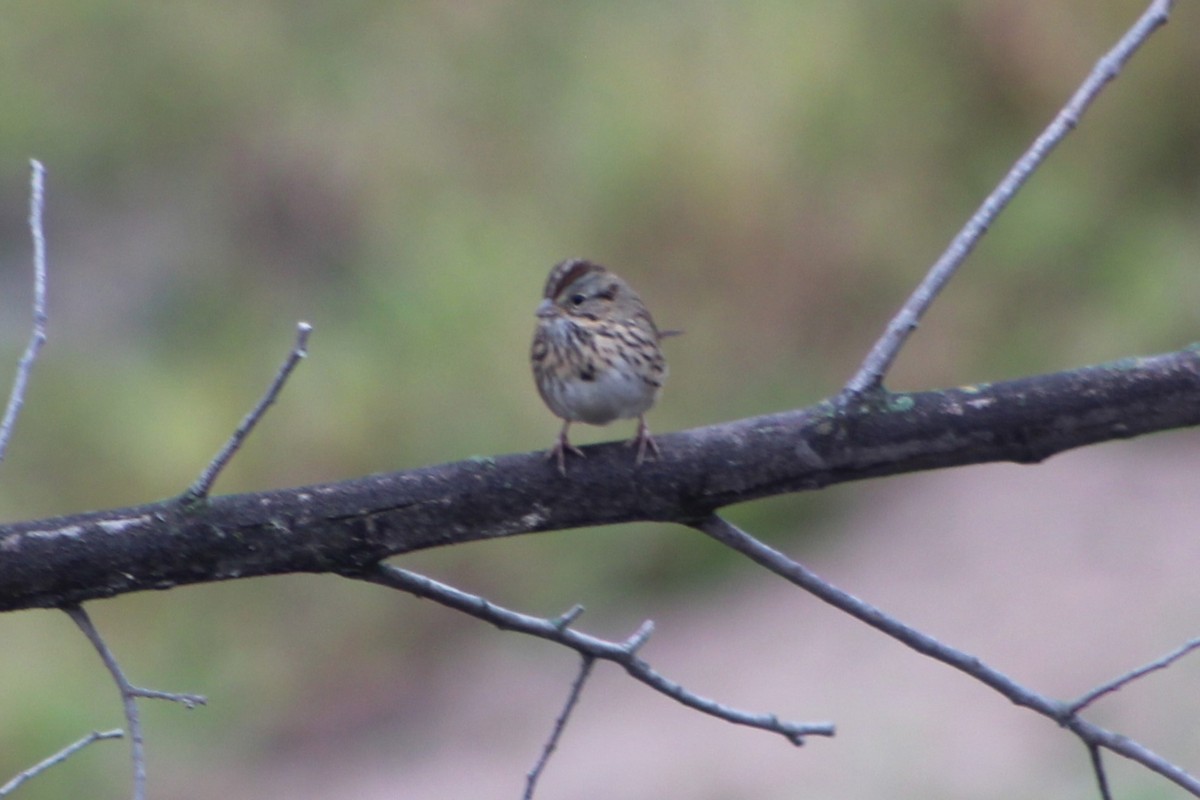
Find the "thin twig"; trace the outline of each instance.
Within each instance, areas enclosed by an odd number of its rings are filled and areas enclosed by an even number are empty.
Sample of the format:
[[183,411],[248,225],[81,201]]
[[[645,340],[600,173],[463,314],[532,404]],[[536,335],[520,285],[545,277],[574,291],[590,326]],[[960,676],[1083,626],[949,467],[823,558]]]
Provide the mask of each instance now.
[[1107,84],[1116,77],[1126,62],[1156,29],[1167,22],[1174,0],[1154,0],[1143,14],[1114,47],[1099,60],[1078,89],[1050,124],[1019,159],[955,237],[887,327],[858,370],[844,388],[840,400],[844,404],[879,388],[902,347],[934,300],[1014,196],[1055,147],[1077,126],[1083,114]]
[[1200,647],[1200,637],[1191,640],[1170,653],[1154,661],[1133,670],[1090,691],[1068,705],[1068,711],[1074,715],[1104,695],[1114,692],[1122,688],[1127,684],[1151,672],[1166,668],[1176,661]]
[[1102,758],[1102,752],[1099,744],[1088,742],[1087,747],[1100,794],[1102,800],[1112,800],[1112,798]]
[[1027,707],[1074,732],[1086,745],[1103,747],[1141,764],[1200,797],[1200,780],[1137,742],[1080,718],[1069,705],[1048,698],[1018,683],[974,656],[947,645],[903,623],[876,607],[828,583],[806,568],[723,519],[714,515],[693,526],[827,603],[921,653],[957,669],[987,685],[1017,705]]
[[29,376],[47,337],[46,268],[45,239],[43,227],[45,169],[41,162],[31,158],[30,204],[29,225],[33,246],[34,283],[32,332],[26,349],[19,363],[6,409],[0,425],[0,462],[4,461],[12,431],[23,404]]
[[23,771],[0,787],[0,797],[6,797],[27,780],[66,760],[77,752],[96,741],[110,739],[122,738],[125,734],[120,728],[108,731],[95,731],[91,733],[35,765]]
[[63,609],[84,633],[97,651],[118,687],[121,697],[131,742],[131,750],[133,765],[134,800],[144,800],[146,775],[144,753],[144,743],[139,714],[134,696],[130,689],[130,685],[115,658],[83,609],[78,606]]
[[190,709],[207,703],[206,697],[198,695],[170,693],[136,687],[128,681],[115,657],[82,607],[76,605],[63,608],[93,645],[119,689],[131,742],[131,751],[133,766],[134,800],[145,800],[146,775],[143,736],[136,698],[143,697],[168,700],[179,703]]
[[536,763],[527,775],[527,781],[523,800],[532,800],[535,792],[537,783],[561,737],[571,714],[577,703],[595,662],[595,658],[589,655],[582,655],[580,669],[572,685],[566,701],[560,713],[557,717],[552,731]]
[[350,574],[346,576],[398,589],[422,598],[426,598],[490,623],[501,629],[516,631],[558,643],[586,656],[619,664],[632,677],[686,706],[729,722],[777,733],[796,745],[802,745],[805,736],[834,736],[835,728],[832,723],[803,723],[781,720],[772,714],[753,714],[729,707],[695,694],[658,673],[636,655],[653,630],[652,623],[646,622],[624,643],[611,642],[578,632],[561,624],[563,617],[547,619],[527,615],[500,607],[481,597],[467,593],[419,574],[381,563],[363,573]]
[[699,530],[842,611],[896,639],[918,652],[936,659],[976,677],[1003,694],[1015,704],[1032,708],[1044,714],[1057,718],[1062,712],[1058,704],[1049,698],[1027,689],[983,662],[899,621],[882,610],[832,585],[810,570],[720,517],[714,515],[694,526]]
[[187,505],[205,499],[218,476],[238,450],[270,406],[274,403],[291,373],[300,361],[307,356],[307,342],[313,327],[306,322],[298,322],[293,346],[269,387],[253,410],[245,416],[233,434],[196,480],[180,497]]

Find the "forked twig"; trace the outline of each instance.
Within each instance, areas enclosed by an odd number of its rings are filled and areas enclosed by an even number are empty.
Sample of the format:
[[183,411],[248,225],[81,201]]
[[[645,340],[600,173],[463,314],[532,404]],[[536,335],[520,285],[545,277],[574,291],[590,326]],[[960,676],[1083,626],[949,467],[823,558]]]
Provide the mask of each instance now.
[[11,435],[22,406],[30,374],[47,337],[47,292],[45,240],[43,226],[45,169],[39,160],[31,159],[30,204],[29,225],[33,246],[34,286],[33,297],[33,321],[30,339],[18,366],[8,402],[0,427],[0,463],[4,460]]
[[26,781],[66,760],[80,750],[99,740],[122,738],[125,734],[120,728],[108,731],[94,731],[56,753],[15,776],[0,788],[0,797],[6,797]]
[[595,660],[594,656],[582,655],[580,669],[572,685],[566,701],[556,720],[552,731],[536,763],[527,775],[527,784],[522,800],[532,800],[539,779],[564,732],[568,720],[582,693],[583,687],[591,673]]
[[902,347],[932,303],[1010,201],[1050,153],[1078,124],[1083,114],[1107,84],[1116,77],[1124,65],[1155,30],[1167,22],[1174,0],[1155,0],[1111,50],[1098,61],[1082,84],[1050,124],[1019,159],[955,237],[887,327],[858,370],[843,389],[839,401],[844,404],[880,388],[886,375]]
[[1076,714],[1103,696],[1118,690],[1149,673],[1166,668],[1178,660],[1200,647],[1200,637],[1191,640],[1170,653],[1156,660],[1135,669],[1090,691],[1068,705],[1067,710],[1072,714]]
[[196,480],[179,498],[183,503],[188,504],[204,500],[208,495],[216,479],[278,396],[290,375],[300,361],[307,356],[307,342],[313,326],[306,322],[298,322],[293,346],[269,387],[257,404],[243,419],[232,435]]
[[983,662],[977,657],[945,644],[907,625],[878,608],[830,584],[802,565],[720,517],[714,515],[693,526],[825,602],[921,653],[961,671],[987,685],[1017,705],[1026,707],[1071,730],[1089,747],[1103,747],[1142,765],[1200,797],[1200,780],[1139,743],[1080,718],[1071,706],[1051,699],[1019,683]]
[[121,697],[131,743],[131,753],[133,765],[134,800],[145,800],[146,771],[145,766],[144,741],[136,698],[141,697],[167,700],[179,703],[190,709],[208,702],[204,696],[199,695],[164,692],[137,687],[129,682],[115,657],[82,607],[76,605],[63,608],[92,644],[118,687]]
[[362,573],[347,574],[346,577],[372,582],[432,600],[490,623],[503,630],[517,631],[561,644],[585,656],[617,663],[632,677],[684,705],[723,720],[779,734],[795,745],[802,745],[806,736],[834,736],[835,726],[831,723],[803,723],[781,720],[772,714],[753,714],[729,707],[695,694],[653,670],[637,653],[653,631],[653,624],[647,621],[625,642],[612,642],[578,632],[569,625],[578,615],[578,606],[559,618],[547,619],[522,614],[496,605],[481,597],[467,593],[424,576],[380,562]]

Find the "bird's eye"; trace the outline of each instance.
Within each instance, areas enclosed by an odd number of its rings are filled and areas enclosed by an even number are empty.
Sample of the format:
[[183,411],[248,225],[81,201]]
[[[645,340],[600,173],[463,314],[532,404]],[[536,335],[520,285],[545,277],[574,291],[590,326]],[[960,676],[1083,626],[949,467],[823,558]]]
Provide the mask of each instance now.
[[577,293],[570,296],[569,301],[572,305],[577,306],[581,305],[584,301],[586,299],[584,295],[580,293]]

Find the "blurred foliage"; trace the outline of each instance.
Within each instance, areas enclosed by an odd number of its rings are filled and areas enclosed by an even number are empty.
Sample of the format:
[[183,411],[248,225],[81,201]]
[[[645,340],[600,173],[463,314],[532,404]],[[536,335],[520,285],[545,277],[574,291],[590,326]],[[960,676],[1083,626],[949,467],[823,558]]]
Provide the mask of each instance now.
[[[0,27],[0,344],[0,363],[15,363],[27,335],[30,247],[25,226],[28,156],[47,163],[52,332],[0,481],[0,506],[8,520],[144,502],[176,493],[191,481],[269,382],[300,318],[315,324],[309,359],[216,488],[226,493],[321,481],[466,457],[549,446],[558,424],[536,398],[525,359],[544,273],[563,256],[586,255],[614,267],[638,287],[663,326],[687,329],[667,347],[673,376],[650,425],[661,432],[807,404],[836,391],[923,271],[1138,10],[1126,2],[1003,0],[907,3],[683,2],[592,4],[485,2],[111,2],[9,0]],[[1200,253],[1200,111],[1194,7],[1181,6],[993,229],[903,355],[891,383],[906,390],[1004,378],[1178,347],[1194,339]],[[373,686],[403,657],[414,675],[473,628],[394,596],[337,581],[300,577],[194,589],[104,603],[96,615],[143,682],[254,700],[194,713],[180,734],[195,747],[205,729],[218,759],[288,728],[286,701],[343,668]],[[424,554],[410,562],[516,606],[555,614],[578,600],[613,606],[653,591],[690,591],[721,574],[726,556],[689,533],[633,525]],[[116,704],[45,691],[9,695],[0,742],[0,780],[92,727],[114,725]],[[13,659],[0,663],[4,685],[52,684],[110,693],[83,641],[37,613],[0,620]],[[828,497],[783,498],[734,511],[766,537],[784,535],[854,499],[852,488]],[[62,776],[25,789],[27,797],[68,796]],[[578,435],[582,442],[631,435],[626,425]],[[103,757],[91,752],[73,774],[89,776]],[[121,796],[125,778],[114,775],[103,796]],[[160,730],[163,752],[185,747]],[[51,669],[65,649],[77,664]]]

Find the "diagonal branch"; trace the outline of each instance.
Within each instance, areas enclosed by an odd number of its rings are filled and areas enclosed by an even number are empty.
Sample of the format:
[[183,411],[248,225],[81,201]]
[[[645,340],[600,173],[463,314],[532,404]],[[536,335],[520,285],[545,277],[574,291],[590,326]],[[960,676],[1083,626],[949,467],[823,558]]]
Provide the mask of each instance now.
[[839,402],[845,404],[880,388],[885,377],[900,350],[935,299],[1010,201],[1050,153],[1079,123],[1083,114],[1107,84],[1117,76],[1124,65],[1156,29],[1167,22],[1174,0],[1154,0],[1133,26],[1108,53],[1101,58],[1076,92],[1051,123],[1018,160],[953,240],[887,327],[843,392]]
[[906,645],[920,653],[967,673],[999,692],[1016,705],[1027,707],[1057,720],[1063,716],[1063,709],[1059,703],[1027,688],[973,656],[965,653],[903,623],[876,607],[830,584],[807,568],[720,517],[714,515],[698,523],[694,527],[724,545],[738,552],[825,602]]
[[296,337],[292,348],[270,385],[258,403],[243,419],[235,431],[197,479],[183,494],[180,499],[187,506],[207,498],[210,490],[220,473],[240,448],[250,433],[277,398],[288,378],[299,362],[307,356],[307,342],[313,326],[301,321],[297,326]]
[[0,798],[8,796],[28,780],[49,769],[65,761],[73,755],[96,741],[121,738],[125,735],[120,729],[105,731],[94,731],[28,769],[24,770],[0,787]]
[[4,460],[13,429],[22,406],[30,374],[47,337],[47,307],[45,238],[43,228],[45,167],[37,160],[31,160],[31,184],[29,226],[34,248],[33,261],[34,269],[33,320],[31,336],[26,349],[19,363],[6,409],[0,424],[0,463]]
[[723,720],[780,734],[796,745],[802,745],[805,735],[833,736],[835,727],[830,723],[802,723],[780,720],[774,715],[749,713],[732,708],[695,694],[654,670],[636,654],[652,632],[653,624],[646,622],[624,643],[611,642],[576,631],[569,626],[583,611],[578,605],[557,619],[538,618],[503,608],[481,597],[464,592],[421,575],[386,564],[377,564],[371,570],[348,576],[407,592],[421,598],[426,598],[490,623],[503,630],[516,631],[555,642],[574,650],[586,658],[610,661],[623,667],[630,676],[684,705]]
[[589,655],[582,655],[580,670],[572,684],[566,701],[556,720],[550,736],[533,768],[529,771],[523,800],[532,800],[539,779],[557,746],[572,712],[582,694],[582,690],[590,675],[596,659]]
[[1070,703],[1068,707],[1069,712],[1073,714],[1077,713],[1105,695],[1117,691],[1126,685],[1152,672],[1166,668],[1178,660],[1200,647],[1200,637],[1191,640],[1164,656],[1127,673],[1090,691],[1078,699]]
[[1095,776],[1097,781],[1097,786],[1102,800],[1112,800],[1112,796],[1103,762],[1103,756],[1102,751],[1099,745],[1094,743],[1088,743],[1087,747],[1093,770]]
[[1137,742],[1093,724],[1079,717],[1072,706],[1046,697],[1020,684],[973,656],[943,643],[899,621],[879,609],[828,583],[801,565],[716,515],[697,523],[694,527],[827,603],[921,653],[961,671],[995,690],[1015,704],[1029,708],[1074,732],[1089,748],[1098,782],[1107,791],[1107,783],[1097,749],[1102,747],[1141,764],[1200,797],[1200,780]]

